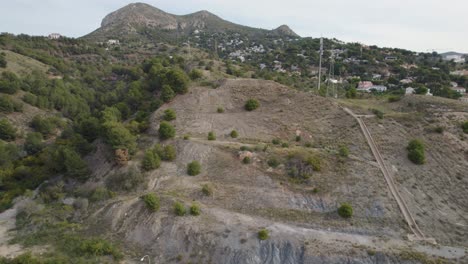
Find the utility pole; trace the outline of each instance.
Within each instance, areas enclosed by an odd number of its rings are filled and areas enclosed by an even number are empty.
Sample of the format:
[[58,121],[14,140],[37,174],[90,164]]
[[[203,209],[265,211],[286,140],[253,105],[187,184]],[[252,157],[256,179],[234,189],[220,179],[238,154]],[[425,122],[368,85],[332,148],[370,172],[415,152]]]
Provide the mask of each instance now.
[[320,52],[319,57],[320,55],[319,60],[319,73],[318,80],[319,78],[318,83],[318,91],[320,91],[321,83],[321,67],[322,63],[323,47],[323,39],[321,36],[320,41],[320,49],[319,54]]

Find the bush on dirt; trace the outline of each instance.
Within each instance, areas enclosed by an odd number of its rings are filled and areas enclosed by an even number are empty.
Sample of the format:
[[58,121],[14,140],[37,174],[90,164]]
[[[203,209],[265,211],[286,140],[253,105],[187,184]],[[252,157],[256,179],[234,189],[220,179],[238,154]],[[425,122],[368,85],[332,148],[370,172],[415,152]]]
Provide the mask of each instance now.
[[190,208],[190,214],[194,216],[196,216],[200,215],[201,211],[200,206],[198,204],[194,203],[193,203]]
[[147,150],[145,153],[142,163],[142,168],[146,171],[148,171],[156,169],[160,167],[161,160],[158,154],[151,150]]
[[141,197],[142,199],[145,203],[148,209],[152,211],[152,212],[156,212],[159,210],[160,206],[160,199],[154,193],[150,193]]
[[164,112],[163,119],[166,121],[171,121],[176,119],[176,112],[172,109],[166,109]]
[[16,139],[16,135],[17,129],[6,119],[0,119],[0,139],[7,141],[12,141]]
[[160,124],[159,131],[159,137],[163,140],[174,138],[176,133],[175,129],[171,124],[166,121],[162,121]]
[[424,164],[425,162],[425,157],[424,146],[423,142],[417,139],[412,139],[409,143],[407,147],[408,155],[408,157],[413,163],[418,164]]
[[201,170],[201,166],[199,162],[197,161],[193,161],[187,165],[187,171],[188,175],[192,176],[196,176],[196,175],[200,174]]
[[208,140],[212,141],[215,140],[216,140],[216,136],[214,132],[209,132],[208,135]]
[[259,102],[255,99],[249,99],[246,103],[245,105],[245,109],[248,111],[252,111],[256,109],[260,106]]
[[217,113],[224,113],[224,111],[225,111],[223,107],[218,107],[217,109]]
[[461,128],[462,126],[463,132],[468,134],[468,121],[466,121],[462,124]]
[[353,209],[351,205],[347,203],[343,203],[338,209],[338,213],[341,217],[345,218],[349,218],[352,217],[353,213]]
[[347,146],[343,145],[339,147],[339,156],[343,157],[345,158],[349,156],[349,148]]
[[269,231],[267,229],[263,229],[259,231],[258,234],[258,238],[261,240],[265,240],[269,238]]
[[238,136],[238,132],[236,130],[232,130],[234,131],[231,131],[230,136],[233,138],[237,138]]
[[174,211],[177,216],[184,216],[186,213],[186,209],[183,203],[182,203],[178,201],[174,203]]
[[205,183],[202,187],[202,193],[206,196],[212,196],[213,194],[213,189],[210,185],[206,184]]

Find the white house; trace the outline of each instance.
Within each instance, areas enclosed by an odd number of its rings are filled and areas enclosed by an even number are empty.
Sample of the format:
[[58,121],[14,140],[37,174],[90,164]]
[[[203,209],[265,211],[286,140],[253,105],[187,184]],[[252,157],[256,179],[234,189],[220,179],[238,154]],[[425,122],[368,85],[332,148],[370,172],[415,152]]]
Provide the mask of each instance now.
[[462,87],[452,87],[451,89],[463,95],[464,94],[466,93],[466,88]]
[[405,84],[409,84],[413,82],[413,80],[408,78],[400,80],[400,83]]
[[52,40],[54,40],[58,39],[62,37],[61,34],[57,33],[52,33],[48,35],[48,38]]
[[368,81],[362,81],[358,83],[358,85],[357,90],[360,91],[369,91],[370,87],[372,87],[374,84],[372,82]]
[[375,86],[371,86],[369,90],[371,90],[369,91],[375,90],[379,92],[383,92],[387,90],[387,87],[382,85],[373,85]]
[[450,53],[442,54],[442,59],[446,61],[450,61],[452,60],[456,63],[464,63],[465,61],[464,54],[454,53],[448,52]]
[[110,38],[107,42],[108,45],[119,45],[120,44],[119,40],[111,39]]
[[406,95],[410,95],[415,94],[416,90],[414,88],[410,87],[408,87],[407,89],[406,87],[405,94]]

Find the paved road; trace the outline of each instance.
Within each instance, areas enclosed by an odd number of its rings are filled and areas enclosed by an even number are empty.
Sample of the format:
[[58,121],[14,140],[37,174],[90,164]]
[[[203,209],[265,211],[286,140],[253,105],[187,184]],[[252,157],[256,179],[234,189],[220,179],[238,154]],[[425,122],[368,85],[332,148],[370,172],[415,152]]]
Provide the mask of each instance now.
[[355,115],[349,108],[343,108],[346,112],[354,117],[358,122],[375,158],[379,165],[387,183],[389,188],[397,203],[409,227],[413,234],[407,237],[411,240],[425,240],[435,244],[437,242],[432,238],[426,238],[425,236],[419,228],[410,211],[407,205],[401,196],[396,185],[393,180],[393,178],[386,166],[384,161],[373,138],[361,117],[369,117],[365,116]]

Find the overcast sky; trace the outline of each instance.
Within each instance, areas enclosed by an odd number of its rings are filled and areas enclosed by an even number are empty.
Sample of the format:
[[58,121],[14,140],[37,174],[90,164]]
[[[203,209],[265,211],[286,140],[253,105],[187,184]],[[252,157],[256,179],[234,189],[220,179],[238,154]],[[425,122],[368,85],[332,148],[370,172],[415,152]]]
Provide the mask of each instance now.
[[[442,52],[451,50],[468,53],[468,0],[316,0],[271,0],[267,1],[235,0],[141,0],[167,12],[180,15],[202,10],[207,10],[225,19],[239,24],[270,29],[275,28],[282,24],[288,24],[298,35],[316,37],[334,37],[341,40],[388,47],[397,47],[420,51],[438,50]],[[34,35],[46,35],[54,31],[70,37],[80,37],[98,28],[103,17],[113,11],[135,1],[120,0],[1,0],[0,32],[23,33]]]

